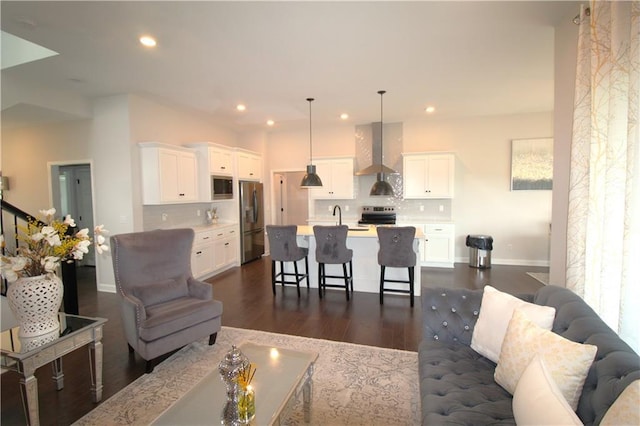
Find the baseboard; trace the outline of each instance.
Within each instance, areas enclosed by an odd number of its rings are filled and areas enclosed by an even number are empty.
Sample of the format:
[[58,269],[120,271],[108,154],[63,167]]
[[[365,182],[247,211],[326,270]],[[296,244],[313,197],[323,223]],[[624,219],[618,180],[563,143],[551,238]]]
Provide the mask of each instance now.
[[118,292],[116,290],[115,284],[111,284],[99,283],[97,286],[97,290],[101,292],[114,293]]

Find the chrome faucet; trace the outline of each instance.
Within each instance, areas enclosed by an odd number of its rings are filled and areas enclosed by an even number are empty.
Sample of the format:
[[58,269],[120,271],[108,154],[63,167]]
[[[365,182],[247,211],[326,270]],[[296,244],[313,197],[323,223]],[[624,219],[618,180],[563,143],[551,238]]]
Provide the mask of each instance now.
[[333,211],[333,216],[337,215],[336,214],[336,209],[338,210],[339,214],[339,225],[342,225],[342,214],[341,209],[339,205],[335,205]]

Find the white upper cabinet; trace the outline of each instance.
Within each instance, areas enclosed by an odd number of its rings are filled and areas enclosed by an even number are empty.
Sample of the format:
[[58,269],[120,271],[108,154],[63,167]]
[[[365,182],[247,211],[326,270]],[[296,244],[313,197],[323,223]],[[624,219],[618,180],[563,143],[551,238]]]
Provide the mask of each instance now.
[[141,160],[143,196],[143,204],[172,204],[190,202],[198,201],[198,191],[197,160],[195,152],[189,149],[152,142],[139,144]]
[[309,189],[309,197],[313,199],[354,199],[354,159],[350,157],[348,158],[322,159],[312,162],[316,167],[316,172],[322,181],[323,186],[319,188]]
[[236,154],[238,177],[239,180],[243,180],[262,181],[262,158],[258,155],[253,153],[237,150]]
[[404,190],[404,199],[453,198],[454,192],[455,156],[452,154],[445,153],[441,154],[403,154]]
[[209,146],[208,150],[209,154],[209,171],[211,175],[233,176],[233,156],[231,150],[216,146]]

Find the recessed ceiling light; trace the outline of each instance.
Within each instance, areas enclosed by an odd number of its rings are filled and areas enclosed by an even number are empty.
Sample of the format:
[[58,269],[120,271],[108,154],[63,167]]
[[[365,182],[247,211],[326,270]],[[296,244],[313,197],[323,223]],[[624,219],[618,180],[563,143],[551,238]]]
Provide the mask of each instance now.
[[429,113],[433,113],[435,111],[435,107],[431,106],[427,106],[425,109],[425,112]]
[[238,104],[236,107],[237,110],[240,111],[244,111],[246,110],[246,106],[243,104]]
[[267,120],[266,124],[269,126],[272,126],[276,123],[272,120]]
[[340,116],[340,119],[345,120],[347,120],[349,117],[350,116],[346,113],[342,113]]
[[157,44],[156,40],[153,37],[149,36],[141,36],[139,40],[141,44],[147,47],[155,47]]

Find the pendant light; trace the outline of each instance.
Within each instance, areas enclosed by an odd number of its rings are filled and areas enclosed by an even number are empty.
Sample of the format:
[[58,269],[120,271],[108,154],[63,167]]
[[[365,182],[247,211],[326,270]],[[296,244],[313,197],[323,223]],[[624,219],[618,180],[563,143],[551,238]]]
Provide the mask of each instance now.
[[[369,195],[372,196],[393,196],[394,192],[392,187],[385,179],[385,172],[378,172],[376,180],[371,189]],[[380,96],[381,109],[380,130],[380,136],[381,140],[380,145],[380,155],[379,164],[383,164],[383,96],[387,91],[381,90],[377,92]]]
[[306,99],[309,103],[309,129],[310,137],[309,135],[310,153],[310,163],[311,164],[307,165],[306,172],[300,184],[301,188],[308,188],[321,187],[323,186],[322,182],[320,178],[316,173],[316,167],[313,163],[312,156],[312,138],[311,115],[311,102],[314,101],[314,98],[308,98]]

